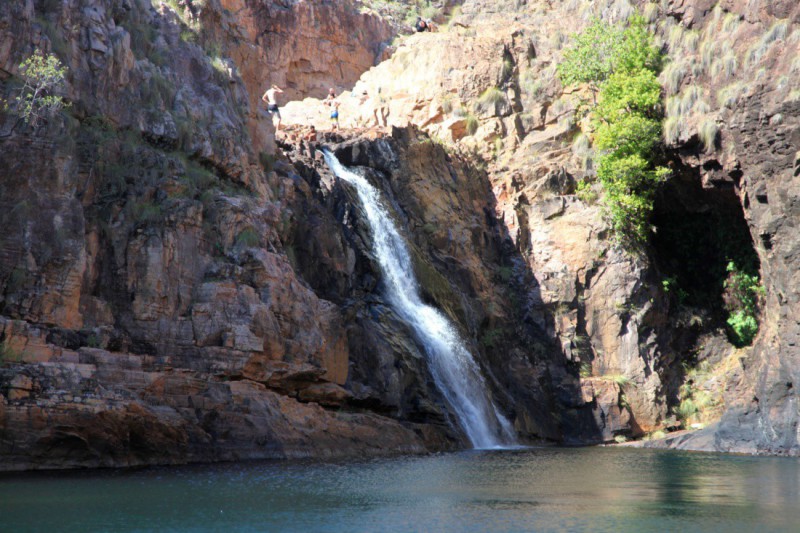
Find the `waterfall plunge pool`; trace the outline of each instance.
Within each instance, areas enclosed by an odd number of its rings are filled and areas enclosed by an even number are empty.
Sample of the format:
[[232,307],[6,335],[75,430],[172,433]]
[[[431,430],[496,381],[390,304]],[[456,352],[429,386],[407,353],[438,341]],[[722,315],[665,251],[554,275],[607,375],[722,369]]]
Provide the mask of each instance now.
[[726,531],[796,531],[800,520],[800,459],[597,447],[593,448],[533,448],[504,451],[477,451],[332,463],[286,462],[256,462],[122,470],[0,474],[0,531],[285,531],[289,532],[504,531]]

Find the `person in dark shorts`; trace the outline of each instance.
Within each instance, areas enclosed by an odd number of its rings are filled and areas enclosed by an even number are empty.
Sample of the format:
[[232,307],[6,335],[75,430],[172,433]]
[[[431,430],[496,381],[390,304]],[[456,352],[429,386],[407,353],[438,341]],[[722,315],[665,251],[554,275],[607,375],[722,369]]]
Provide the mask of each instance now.
[[330,118],[332,123],[332,130],[339,130],[339,109],[340,103],[336,99],[335,92],[334,88],[330,88],[327,98],[322,102],[331,108]]
[[281,117],[277,101],[277,94],[284,92],[277,86],[273,84],[264,94],[261,100],[267,103],[267,110],[269,114],[277,117],[278,121],[276,127],[276,132],[280,130],[281,121]]

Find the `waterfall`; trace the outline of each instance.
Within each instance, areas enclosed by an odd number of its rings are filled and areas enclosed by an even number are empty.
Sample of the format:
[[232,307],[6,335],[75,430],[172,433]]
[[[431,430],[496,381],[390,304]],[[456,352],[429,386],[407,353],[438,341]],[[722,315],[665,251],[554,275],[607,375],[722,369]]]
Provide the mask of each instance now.
[[411,327],[424,347],[430,369],[436,384],[455,413],[462,428],[475,448],[482,449],[513,445],[515,441],[513,430],[509,422],[498,410],[487,394],[485,384],[479,368],[454,326],[443,313],[422,301],[407,245],[396,228],[387,210],[381,203],[379,191],[364,178],[347,169],[327,150],[325,156],[327,163],[336,176],[354,186],[364,209],[373,239],[372,249],[384,275],[385,295],[391,307]]

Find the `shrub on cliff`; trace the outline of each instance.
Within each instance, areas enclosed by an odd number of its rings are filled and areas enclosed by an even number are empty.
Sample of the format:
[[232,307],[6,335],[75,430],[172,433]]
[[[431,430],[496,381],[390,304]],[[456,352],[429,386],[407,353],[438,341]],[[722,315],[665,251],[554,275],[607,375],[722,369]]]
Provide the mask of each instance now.
[[644,19],[638,16],[630,18],[630,25],[626,28],[608,23],[596,18],[590,26],[581,33],[573,35],[573,44],[565,50],[562,62],[557,67],[557,72],[563,84],[568,85],[587,83],[595,94],[600,89],[599,85],[616,72],[631,72],[641,69],[645,69],[655,72],[659,70],[661,61],[661,52],[653,43],[652,34],[647,30]]
[[649,235],[649,220],[653,207],[653,198],[659,184],[666,179],[668,169],[654,165],[653,152],[659,142],[662,128],[661,87],[657,75],[661,62],[661,53],[653,43],[653,37],[641,16],[633,16],[626,27],[610,26],[596,20],[585,32],[576,36],[574,45],[567,50],[558,69],[563,84],[588,83],[597,97],[592,110],[595,146],[599,152],[597,160],[597,175],[604,192],[603,203],[606,214],[617,238],[631,248],[645,244]]
[[759,327],[757,317],[760,299],[764,295],[765,290],[757,274],[751,274],[739,269],[735,263],[731,261],[727,266],[728,277],[724,283],[724,291],[723,298],[725,302],[725,306],[729,313],[727,323],[730,328],[730,335],[732,343],[739,347],[750,345],[758,331]]
[[43,119],[59,111],[67,105],[63,98],[55,93],[63,88],[67,70],[53,54],[45,55],[38,50],[19,65],[19,73],[24,83],[17,96],[13,99],[14,111],[22,120],[25,124],[29,124],[35,127]]

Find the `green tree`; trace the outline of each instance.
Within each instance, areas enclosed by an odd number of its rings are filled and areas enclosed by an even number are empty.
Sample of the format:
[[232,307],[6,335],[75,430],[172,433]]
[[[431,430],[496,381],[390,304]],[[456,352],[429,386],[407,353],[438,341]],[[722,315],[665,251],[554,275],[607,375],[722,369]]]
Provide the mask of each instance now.
[[564,85],[572,85],[580,83],[588,83],[595,97],[599,88],[598,84],[605,80],[614,70],[618,50],[623,38],[623,33],[619,27],[608,24],[599,19],[594,19],[591,25],[581,33],[573,35],[574,43],[564,51],[562,62],[557,67],[558,75]]
[[660,49],[655,46],[652,32],[648,29],[646,20],[642,16],[637,14],[628,19],[628,25],[623,31],[622,38],[615,54],[615,61],[613,70],[617,72],[632,72],[642,70],[647,70],[653,72],[659,72],[662,65],[662,54]]
[[597,18],[593,20],[591,25],[582,32],[573,35],[573,44],[564,51],[563,59],[556,68],[563,85],[572,85],[580,83],[588,83],[595,96],[600,89],[599,85],[616,72],[631,72],[639,70],[659,71],[661,63],[661,51],[654,45],[652,36],[643,17],[636,15],[629,19],[628,26],[624,28],[618,25],[612,25]]
[[23,86],[14,100],[16,107],[16,112],[25,123],[35,126],[44,118],[59,111],[67,105],[63,98],[55,93],[63,88],[67,70],[53,54],[45,55],[38,50],[36,52],[20,64],[19,69],[20,76],[24,81]]
[[641,69],[632,71],[618,72],[611,75],[601,86],[601,100],[594,110],[595,117],[604,122],[611,122],[619,120],[627,115],[634,114],[652,119],[659,120],[661,115],[661,85],[653,71]]
[[588,83],[598,92],[599,99],[593,107],[594,143],[599,152],[597,160],[597,175],[604,192],[603,205],[615,236],[626,245],[637,247],[646,243],[649,235],[649,219],[652,212],[655,192],[668,175],[667,169],[655,166],[653,154],[660,140],[662,115],[661,96],[662,89],[656,76],[661,63],[660,52],[653,43],[653,36],[642,17],[635,16],[630,19],[627,27],[612,26],[596,21],[583,33],[576,36],[574,45],[567,50],[558,69],[563,84]]

